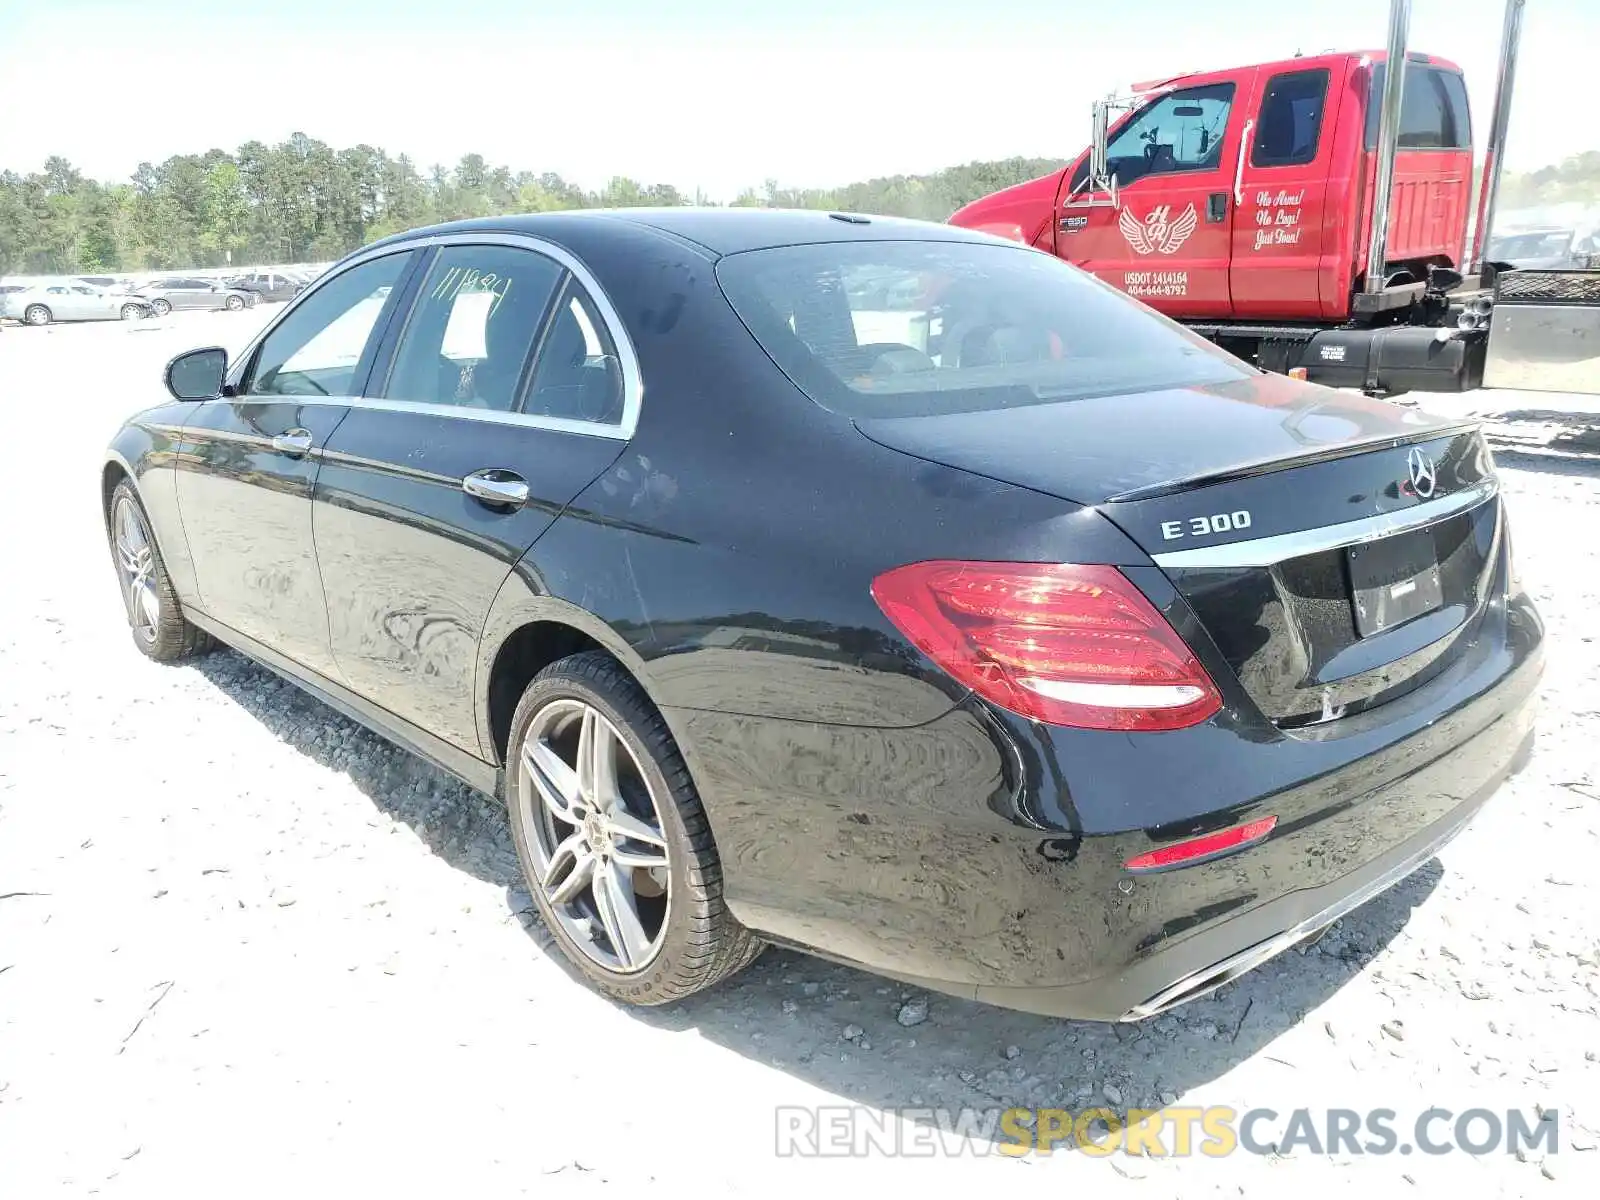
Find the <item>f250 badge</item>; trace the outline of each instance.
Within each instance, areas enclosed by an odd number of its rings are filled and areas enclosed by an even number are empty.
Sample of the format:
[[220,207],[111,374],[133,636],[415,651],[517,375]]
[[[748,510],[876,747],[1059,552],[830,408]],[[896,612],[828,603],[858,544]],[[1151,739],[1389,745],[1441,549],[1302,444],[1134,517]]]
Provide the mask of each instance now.
[[1163,540],[1172,540],[1238,531],[1248,529],[1252,523],[1251,513],[1247,510],[1240,510],[1229,513],[1222,513],[1161,522]]
[[1198,225],[1198,212],[1192,201],[1184,212],[1174,220],[1170,215],[1170,205],[1160,205],[1150,210],[1142,223],[1127,206],[1122,209],[1118,222],[1120,232],[1133,250],[1142,255],[1157,253],[1168,255],[1176,253],[1188,239]]

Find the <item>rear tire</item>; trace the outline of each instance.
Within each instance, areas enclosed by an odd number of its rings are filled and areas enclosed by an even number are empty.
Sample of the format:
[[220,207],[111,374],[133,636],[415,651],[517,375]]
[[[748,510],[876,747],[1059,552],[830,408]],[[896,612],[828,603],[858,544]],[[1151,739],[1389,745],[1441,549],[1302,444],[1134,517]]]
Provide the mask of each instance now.
[[50,324],[53,319],[53,315],[47,306],[40,304],[35,304],[27,307],[24,312],[24,322],[28,325],[38,327]]
[[187,621],[163,563],[144,510],[131,484],[125,478],[114,490],[108,510],[108,531],[110,544],[134,643],[144,655],[158,662],[173,662],[202,653],[216,645],[209,635]]
[[[743,969],[764,950],[764,943],[738,923],[723,903],[720,860],[694,784],[665,722],[635,680],[610,655],[596,650],[562,659],[541,671],[527,687],[514,715],[507,750],[506,798],[513,838],[530,893],[557,947],[594,988],[614,999],[634,1005],[664,1005],[710,987]],[[573,884],[587,869],[590,882]],[[590,755],[583,746],[604,746]]]

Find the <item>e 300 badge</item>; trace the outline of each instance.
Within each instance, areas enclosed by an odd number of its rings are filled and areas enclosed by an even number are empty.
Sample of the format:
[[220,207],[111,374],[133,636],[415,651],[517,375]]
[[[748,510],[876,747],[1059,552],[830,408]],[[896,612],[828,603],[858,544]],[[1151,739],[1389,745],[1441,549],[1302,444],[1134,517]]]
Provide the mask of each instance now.
[[1239,510],[1229,513],[1223,513],[1162,522],[1161,528],[1164,541],[1239,531],[1247,529],[1252,525],[1251,513],[1247,510]]

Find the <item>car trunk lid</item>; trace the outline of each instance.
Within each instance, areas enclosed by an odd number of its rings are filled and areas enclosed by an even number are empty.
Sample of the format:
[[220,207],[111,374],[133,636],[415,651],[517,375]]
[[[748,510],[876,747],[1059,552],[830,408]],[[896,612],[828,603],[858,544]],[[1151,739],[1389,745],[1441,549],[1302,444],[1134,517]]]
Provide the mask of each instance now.
[[1188,602],[1223,660],[1264,716],[1285,727],[1322,723],[1367,709],[1421,685],[1446,667],[1481,615],[1498,550],[1500,513],[1492,462],[1476,428],[1444,422],[1415,411],[1270,375],[1237,383],[933,417],[856,421],[863,434],[893,448],[1095,507],[1147,552]]

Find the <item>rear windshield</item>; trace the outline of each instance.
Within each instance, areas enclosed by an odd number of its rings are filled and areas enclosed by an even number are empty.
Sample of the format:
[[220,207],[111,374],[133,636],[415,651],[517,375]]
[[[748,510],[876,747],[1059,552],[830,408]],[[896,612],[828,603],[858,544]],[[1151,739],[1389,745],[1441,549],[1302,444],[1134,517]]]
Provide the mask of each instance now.
[[1227,382],[1255,373],[1243,363],[1123,294],[1047,254],[1029,248],[970,242],[827,242],[726,255],[717,265],[717,278],[729,302],[763,347],[798,387],[821,405],[854,417],[920,416],[1079,399],[1091,396]]

